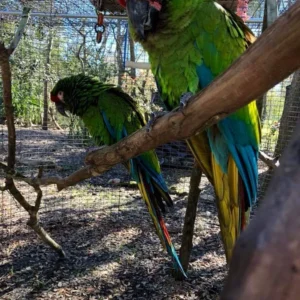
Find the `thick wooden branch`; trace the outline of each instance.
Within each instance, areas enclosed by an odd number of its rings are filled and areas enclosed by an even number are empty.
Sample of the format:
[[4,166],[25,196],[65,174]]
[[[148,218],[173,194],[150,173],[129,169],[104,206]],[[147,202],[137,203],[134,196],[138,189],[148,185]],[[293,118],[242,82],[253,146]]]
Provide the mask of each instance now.
[[290,300],[299,299],[300,287],[300,254],[299,250],[300,240],[300,220],[299,216],[300,212],[300,203],[299,199],[300,189],[300,123],[299,123],[292,140],[283,155],[280,167],[276,171],[263,202],[253,221],[241,236],[236,245],[234,252],[227,282],[221,300],[238,300],[242,299],[253,300],[282,300]]
[[116,164],[127,160],[143,152],[154,148],[160,145],[174,140],[185,139],[196,134],[241,107],[247,104],[281,81],[300,67],[300,1],[297,1],[291,8],[268,28],[261,36],[223,75],[218,78],[206,89],[201,93],[195,96],[182,111],[176,110],[159,119],[155,124],[151,132],[142,129],[125,139],[110,147],[102,149],[86,156],[86,163],[94,166],[96,171],[100,174]]

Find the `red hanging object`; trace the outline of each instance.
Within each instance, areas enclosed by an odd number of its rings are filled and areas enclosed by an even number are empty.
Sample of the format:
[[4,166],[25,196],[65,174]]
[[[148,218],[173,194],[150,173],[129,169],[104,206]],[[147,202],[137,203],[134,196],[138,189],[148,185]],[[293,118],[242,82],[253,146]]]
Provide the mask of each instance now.
[[103,34],[105,32],[104,19],[104,14],[99,12],[97,16],[97,23],[96,23],[94,28],[96,33],[96,40],[98,44],[101,43]]
[[126,0],[118,0],[119,4],[123,7],[126,8]]

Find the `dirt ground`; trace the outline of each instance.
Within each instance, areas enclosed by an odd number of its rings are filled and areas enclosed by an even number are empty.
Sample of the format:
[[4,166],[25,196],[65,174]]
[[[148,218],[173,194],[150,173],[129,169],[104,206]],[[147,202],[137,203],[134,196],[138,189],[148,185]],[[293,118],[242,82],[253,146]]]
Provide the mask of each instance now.
[[[213,192],[205,177],[202,180],[191,262],[187,280],[181,282],[174,280],[171,274],[172,266],[169,258],[159,242],[145,207],[135,186],[124,186],[130,180],[123,166],[118,166],[103,175],[86,181],[75,187],[71,187],[58,194],[53,186],[44,189],[43,206],[40,213],[41,223],[49,234],[62,245],[67,255],[67,259],[59,260],[56,254],[39,240],[31,230],[26,227],[27,215],[7,194],[0,195],[0,299],[186,299],[217,299],[222,287],[227,271],[224,254],[220,240],[218,222],[215,209]],[[36,173],[36,162],[47,161],[46,175],[57,174],[64,176],[81,165],[88,145],[83,146],[85,141],[54,131],[45,132],[37,130],[22,129],[17,131],[18,147],[18,169],[28,175]],[[174,201],[174,208],[167,213],[165,219],[175,247],[179,249],[189,181],[190,168],[169,168],[166,163],[169,158],[160,156],[163,174],[170,187],[171,196]],[[17,183],[28,199],[34,201],[34,193],[23,184]],[[6,133],[2,128],[2,140],[0,160],[5,160],[5,144]],[[121,186],[115,186],[109,181],[114,178],[121,179]],[[190,159],[180,153],[181,166]]]

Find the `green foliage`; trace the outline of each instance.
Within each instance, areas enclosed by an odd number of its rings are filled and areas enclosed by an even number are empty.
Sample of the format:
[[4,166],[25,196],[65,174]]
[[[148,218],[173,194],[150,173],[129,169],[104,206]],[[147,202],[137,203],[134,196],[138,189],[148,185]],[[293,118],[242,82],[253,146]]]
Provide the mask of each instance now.
[[[57,21],[61,23],[52,28],[41,18],[31,18],[17,50],[11,59],[12,77],[12,91],[15,116],[18,123],[23,126],[34,125],[41,125],[42,121],[44,105],[44,95],[45,81],[48,84],[47,95],[52,88],[53,84],[63,77],[73,74],[77,74],[81,72],[99,77],[100,81],[110,81],[118,72],[116,64],[105,59],[105,49],[99,48],[95,42],[95,34],[92,26],[86,26],[84,20],[79,30],[87,36],[84,44],[78,34],[78,28],[75,26],[66,25],[63,20]],[[0,38],[8,46],[15,32],[19,19],[17,16],[11,16],[1,21]],[[81,121],[71,120],[66,121],[62,118],[58,117],[59,124],[64,128],[68,128],[70,133],[86,137],[87,133]],[[50,38],[52,43],[50,52],[49,63],[47,63],[47,53],[49,49],[49,45]],[[2,92],[0,83],[0,114],[1,112],[1,100]]]
[[262,148],[266,151],[274,152],[275,148],[278,138],[280,121],[282,114],[284,105],[285,97],[281,92],[281,90],[285,90],[281,87],[278,91],[275,87],[272,91],[268,92],[264,105],[262,117]]

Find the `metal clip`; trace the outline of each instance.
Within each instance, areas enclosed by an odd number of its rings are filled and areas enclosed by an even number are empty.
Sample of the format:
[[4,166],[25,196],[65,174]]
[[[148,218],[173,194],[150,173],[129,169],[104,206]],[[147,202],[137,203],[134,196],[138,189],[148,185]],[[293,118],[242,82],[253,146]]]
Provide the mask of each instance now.
[[103,14],[99,12],[100,13],[96,13],[98,14],[97,22],[94,27],[96,34],[96,39],[97,43],[101,43],[102,39],[102,36],[105,31],[105,27],[103,23],[104,19],[104,15]]

